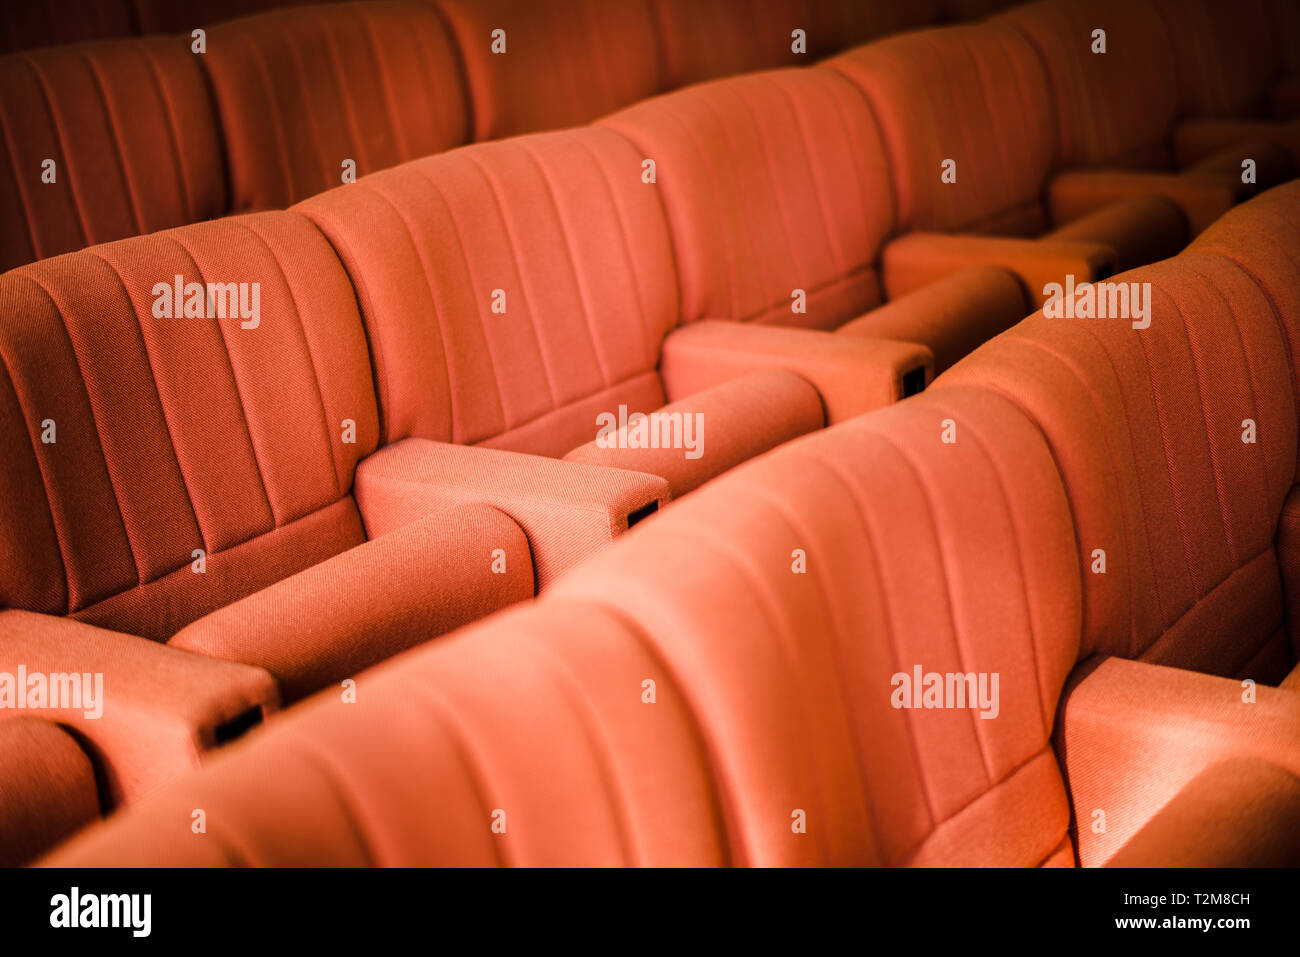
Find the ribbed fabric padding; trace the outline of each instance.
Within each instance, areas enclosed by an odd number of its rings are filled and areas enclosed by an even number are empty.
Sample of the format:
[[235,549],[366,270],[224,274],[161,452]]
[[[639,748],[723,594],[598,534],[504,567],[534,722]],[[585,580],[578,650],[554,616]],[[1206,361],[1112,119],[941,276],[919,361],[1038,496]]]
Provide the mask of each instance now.
[[[1044,0],[1009,9],[991,22],[1010,24],[1023,32],[1039,52],[1046,69],[1053,98],[1057,140],[1056,161],[1059,166],[1118,166],[1167,167],[1171,160],[1167,139],[1177,112],[1176,71],[1171,41],[1163,21],[1149,0]],[[1106,53],[1092,53],[1093,30],[1106,30]]]
[[[1295,479],[1297,448],[1296,399],[1285,334],[1271,299],[1245,270],[1220,256],[1192,252],[1115,278],[1111,281],[1152,283],[1151,327],[1137,330],[1125,319],[1049,319],[1038,313],[971,355],[939,379],[935,386],[980,384],[1009,397],[1036,419],[1052,446],[1071,500],[1084,573],[1084,652],[1120,655],[1235,675],[1272,639],[1281,623],[1281,592],[1272,542],[1283,502]],[[1248,419],[1255,424],[1255,442],[1243,441]],[[1099,573],[1095,549],[1105,550],[1105,573]]]
[[[910,0],[904,4],[871,0],[653,0],[663,53],[665,88],[670,89],[716,77],[778,67],[806,65],[826,55],[886,34],[927,24],[935,18],[932,0]],[[792,33],[796,28],[805,31],[806,53],[794,53]]]
[[[51,862],[606,865],[629,864],[934,864],[1031,866],[1068,855],[1069,807],[1049,739],[1062,683],[1075,660],[1079,627],[1078,570],[1068,508],[1048,447],[1030,421],[999,396],[972,391],[919,398],[797,441],[696,492],[558,583],[540,602],[407,655],[367,675],[363,706],[324,696],[150,804],[71,845]],[[891,706],[892,676],[918,665],[933,672],[997,672],[1000,715],[987,721],[971,708],[901,710]],[[179,807],[208,809],[209,841],[194,843]],[[944,418],[961,421],[956,445],[937,439]],[[806,574],[792,574],[792,550],[806,553]]]
[[627,142],[608,129],[590,128],[475,145],[385,171],[313,198],[295,207],[316,221],[339,252],[355,286],[371,344],[386,441],[415,436],[463,444],[484,442],[548,416],[548,436],[531,435],[527,450],[559,456],[592,437],[594,414],[586,400],[602,392],[613,405],[646,395],[646,375],[654,373],[662,340],[676,319],[676,280],[666,223],[655,187],[641,183],[641,158]]
[[[475,0],[434,0],[455,36],[474,104],[473,140],[479,141],[588,123],[601,115],[656,93],[661,87],[656,33],[648,0]],[[504,31],[505,52],[493,52],[496,30]]]
[[[268,213],[201,224],[123,241],[29,265],[0,277],[0,307],[7,319],[0,336],[4,388],[0,388],[0,423],[14,466],[0,473],[4,500],[18,506],[0,530],[0,553],[5,555],[0,604],[49,613],[74,613],[187,568],[196,548],[213,556],[319,513],[348,495],[356,462],[377,446],[377,416],[362,327],[348,280],[324,237],[299,215]],[[171,291],[177,274],[187,283],[259,283],[260,315],[256,328],[241,328],[242,318],[155,317],[156,283]],[[202,599],[166,603],[154,628],[177,627],[198,616]],[[116,600],[104,627],[134,616],[130,601]],[[354,510],[336,515],[360,539]],[[245,568],[241,580],[258,588],[256,568]],[[345,419],[355,423],[355,442],[344,442]],[[54,442],[42,441],[52,421]]]
[[1154,0],[1171,39],[1177,68],[1179,111],[1188,117],[1243,117],[1267,115],[1271,90],[1283,73],[1282,26],[1273,8],[1273,0]]
[[[1041,232],[1047,225],[1040,195],[1053,159],[1053,115],[1046,77],[1036,51],[1021,34],[1005,24],[992,23],[919,31],[872,43],[827,61],[826,66],[842,72],[865,93],[878,124],[886,147],[895,192],[899,230],[977,231],[1025,235]],[[956,182],[942,182],[943,163],[955,160]]]
[[429,5],[418,0],[368,0],[275,11],[213,26],[204,63],[212,81],[229,157],[233,210],[283,207],[342,183],[343,161],[353,160],[357,176],[466,143],[470,132],[466,96],[457,56],[445,25]]
[[[0,223],[0,270],[95,244],[211,218],[226,210],[222,152],[210,93],[185,37],[149,37],[49,49],[0,57],[0,207],[6,211]],[[44,161],[55,160],[54,183],[43,182]]]
[[[889,179],[879,134],[861,94],[840,75],[822,70],[783,70],[730,78],[687,88],[629,108],[601,121],[636,146],[636,156],[655,160],[657,184],[643,188],[661,194],[671,228],[681,280],[682,319],[727,318],[832,329],[881,302],[874,259],[893,226]],[[792,312],[794,289],[807,293],[807,313]]]

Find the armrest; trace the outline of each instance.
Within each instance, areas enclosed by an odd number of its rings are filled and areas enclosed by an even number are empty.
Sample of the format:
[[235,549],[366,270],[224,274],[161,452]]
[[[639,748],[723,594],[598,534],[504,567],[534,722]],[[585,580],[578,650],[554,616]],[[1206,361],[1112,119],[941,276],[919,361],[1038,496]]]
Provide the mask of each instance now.
[[918,344],[840,335],[824,331],[717,320],[701,320],[674,330],[664,340],[660,369],[668,397],[674,401],[758,370],[785,369],[810,382],[821,397],[828,422],[832,424],[892,403],[923,388],[934,376],[934,358],[928,349]]
[[989,339],[1015,324],[1031,312],[1019,280],[1007,270],[992,266],[969,266],[895,299],[840,327],[837,331],[841,335],[869,337],[918,343],[930,349],[934,356],[935,372],[941,372]]
[[1103,865],[1110,867],[1272,867],[1300,865],[1300,780],[1294,773],[1257,759],[1236,759],[1217,763],[1198,775]]
[[1048,201],[1051,220],[1058,223],[1067,223],[1110,203],[1139,196],[1160,196],[1172,201],[1181,211],[1186,221],[1189,236],[1195,236],[1233,206],[1248,191],[1238,175],[1234,181],[1224,177],[1207,178],[1176,173],[1133,171],[1074,171],[1058,174],[1048,184]]
[[92,764],[73,737],[53,722],[33,717],[0,719],[0,867],[22,866],[100,816],[99,803]]
[[660,476],[496,449],[410,438],[388,445],[361,462],[356,471],[354,493],[368,534],[374,539],[436,511],[455,506],[478,504],[492,506],[511,518],[523,531],[531,548],[536,586],[540,589],[671,500],[670,484]]
[[110,631],[65,618],[11,610],[0,612],[0,681],[12,675],[11,689],[20,687],[35,676],[72,676],[77,680],[61,681],[58,701],[52,693],[40,710],[0,708],[0,721],[15,715],[37,715],[73,728],[100,770],[108,805],[136,800],[172,778],[197,766],[205,754],[256,724],[279,706],[274,678],[260,668],[208,659],[146,639]]
[[1094,281],[1112,275],[1117,255],[1109,245],[1092,242],[1061,241],[915,232],[889,242],[882,252],[882,275],[888,298],[894,299],[939,280],[949,274],[972,265],[996,266],[1008,270],[1022,282],[1027,300],[1036,308],[1047,300],[1042,290],[1049,283],[1062,283],[1066,274],[1073,274],[1077,281]]
[[178,632],[168,646],[211,657],[263,667],[276,678],[285,701],[294,701],[417,644],[454,629],[509,604],[533,597],[534,581],[527,539],[519,525],[495,508],[468,506],[439,512],[371,540],[209,614]]
[[1183,214],[1176,204],[1163,196],[1136,196],[1107,204],[1058,227],[1043,238],[1048,240],[1098,242],[1107,244],[1116,252],[1116,272],[1123,271],[1171,257],[1181,251],[1190,238]]
[[[1300,695],[1259,684],[1253,687],[1254,702],[1246,702],[1241,681],[1117,658],[1086,661],[1063,696],[1056,745],[1062,758],[1075,811],[1079,860],[1085,867],[1100,864],[1115,853],[1201,772],[1218,761],[1254,757],[1300,775]],[[1104,812],[1105,832],[1094,832],[1095,810]]]
[[[1242,160],[1247,157],[1256,159],[1260,185],[1271,185],[1293,175],[1294,165],[1300,158],[1300,122],[1274,120],[1193,119],[1180,122],[1173,132],[1173,148],[1177,165],[1182,168],[1212,160],[1212,165],[1220,169],[1231,169],[1240,178]],[[1267,167],[1269,174],[1267,181],[1263,174]]]
[[[673,497],[678,497],[733,467],[782,443],[825,426],[825,415],[818,391],[803,378],[781,369],[770,369],[734,379],[670,404],[653,413],[639,428],[655,438],[658,448],[629,446],[644,446],[633,423],[621,427],[603,439],[594,440],[566,454],[565,460],[626,469],[662,476],[669,482]],[[682,441],[662,441],[657,438],[665,433]],[[628,442],[629,432],[636,442]]]

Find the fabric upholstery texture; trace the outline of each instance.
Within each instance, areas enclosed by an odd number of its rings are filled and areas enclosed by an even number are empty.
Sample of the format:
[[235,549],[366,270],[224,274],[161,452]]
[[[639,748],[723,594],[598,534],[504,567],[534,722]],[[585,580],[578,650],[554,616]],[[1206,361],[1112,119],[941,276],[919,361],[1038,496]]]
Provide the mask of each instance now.
[[168,646],[215,658],[255,665],[271,672],[285,700],[291,702],[411,647],[534,594],[532,564],[524,532],[496,509],[472,505],[440,513],[409,524],[327,560],[208,615],[174,635]]
[[675,321],[675,271],[667,232],[655,193],[640,182],[640,157],[624,140],[608,130],[594,128],[477,145],[389,169],[306,201],[294,208],[312,219],[328,237],[353,279],[373,354],[385,443],[411,436],[467,445],[499,438],[511,448],[510,434],[544,418],[546,442],[519,442],[522,451],[560,456],[588,439],[595,412],[581,405],[600,396],[601,408],[663,404],[654,374],[660,343]]
[[[3,472],[0,603],[52,614],[79,614],[102,626],[164,639],[205,612],[269,583],[264,566],[280,577],[364,540],[355,511],[346,500],[356,462],[377,445],[377,418],[364,336],[347,276],[322,236],[304,218],[283,212],[252,215],[135,238],[23,267],[0,276],[0,303],[7,320],[0,332],[0,430],[10,454]],[[155,318],[155,302],[173,299],[175,275],[184,283],[259,283],[257,323],[233,312],[239,296],[214,295],[229,316]],[[196,549],[213,557],[245,545],[238,568],[209,577],[195,571]],[[255,545],[269,535],[292,539],[294,547],[269,556]],[[251,285],[242,300],[253,313]],[[355,441],[343,441],[350,421]]]
[[694,393],[655,412],[660,416],[693,417],[690,437],[698,448],[686,449],[687,426],[650,426],[653,436],[681,437],[682,447],[661,444],[657,447],[630,447],[629,436],[637,433],[638,425],[630,424],[568,452],[563,459],[649,473],[667,479],[673,496],[678,497],[744,461],[799,436],[824,427],[826,414],[818,390],[803,378],[783,368],[773,368],[746,375]]
[[[456,36],[474,106],[474,140],[486,140],[541,130],[574,126],[658,92],[662,83],[650,0],[532,0],[526,4],[508,0],[437,0],[437,6]],[[493,49],[498,38],[505,47]],[[493,35],[500,29],[505,37]]]
[[853,336],[839,336],[825,331],[755,325],[743,326],[717,321],[703,321],[679,328],[666,339],[661,368],[669,398],[686,397],[725,381],[766,369],[785,369],[803,377],[816,388],[831,424],[892,403],[905,396],[908,377],[917,377],[919,387],[933,379],[934,360],[928,349],[921,344]]
[[47,849],[98,818],[100,811],[92,763],[73,737],[54,723],[37,717],[19,717],[0,720],[0,844],[0,867],[13,867],[28,864]]
[[511,518],[529,539],[536,585],[540,589],[626,531],[633,516],[667,505],[672,495],[665,477],[581,462],[562,462],[550,458],[497,449],[460,446],[421,439],[409,439],[389,445],[366,460],[358,469],[355,493],[370,536],[380,538],[433,512],[464,505],[490,505]]
[[204,64],[217,100],[230,170],[232,208],[236,211],[283,207],[342,183],[343,163],[351,159],[355,177],[465,143],[469,137],[467,97],[450,35],[434,9],[420,0],[359,0],[269,12],[216,25],[210,30]]
[[[726,75],[808,63],[844,47],[856,45],[885,34],[921,26],[936,18],[933,0],[898,3],[857,2],[853,0],[651,0],[661,37],[665,84],[669,89]],[[805,31],[806,53],[794,53],[792,33],[797,29]],[[983,10],[960,14],[971,18],[984,15]]]
[[[105,675],[103,717],[62,701],[34,721],[0,702],[0,861],[27,862],[78,831],[47,865],[1217,866],[1296,862],[1300,796],[1300,208],[1299,82],[1276,0],[1038,0],[932,0],[910,5],[842,0],[373,0],[269,11],[279,0],[210,0],[186,9],[132,0],[128,29],[152,22],[175,34],[0,55],[0,194],[4,199],[0,323],[0,686],[20,669]],[[680,422],[681,443],[632,442],[638,415]],[[0,46],[58,32],[5,14]],[[995,13],[989,21],[898,33],[912,26]],[[226,209],[284,208],[165,228]],[[208,53],[189,52],[189,20],[205,28]],[[194,807],[207,812],[207,840],[188,829]]]
[[[259,667],[207,659],[133,636],[93,627],[71,619],[16,610],[0,610],[0,671],[7,675],[76,675],[84,687],[80,697],[50,694],[39,715],[75,729],[81,744],[94,761],[104,809],[138,801],[172,779],[195,768],[218,743],[218,729],[251,713],[260,720],[278,710],[280,698],[273,678]],[[31,711],[0,709],[0,726]],[[94,683],[94,702],[87,682]]]
[[[1203,772],[1224,760],[1245,759],[1265,762],[1288,774],[1300,776],[1300,693],[1263,686],[1254,687],[1255,699],[1248,702],[1240,682],[1180,669],[1109,657],[1087,670],[1068,691],[1058,728],[1058,744],[1078,819],[1090,822],[1092,809],[1105,809],[1107,826],[1100,832],[1084,825],[1076,833],[1080,864],[1091,867],[1109,860]],[[1249,825],[1233,822],[1224,838],[1250,841]],[[1177,860],[1178,844],[1168,849],[1169,860]]]
[[[834,57],[825,66],[841,72],[863,92],[879,125],[895,187],[897,224],[901,230],[960,231],[1031,235],[1047,228],[1039,192],[1053,161],[1053,115],[1046,76],[1035,48],[1013,27],[996,23],[923,30],[876,42]],[[942,164],[953,159],[957,178],[952,184],[941,181]]]
[[[967,433],[956,446],[939,445],[938,422],[959,407],[956,394],[916,400],[797,441],[703,488],[559,583],[540,603],[397,659],[368,676],[366,711],[349,712],[325,695],[148,807],[154,823],[130,814],[63,850],[52,862],[590,864],[1036,863],[1055,856],[1066,839],[1069,808],[1048,740],[1057,696],[1074,657],[1080,609],[1069,511],[1045,443],[1030,422],[1004,400],[981,391],[965,402]],[[1002,674],[1002,717],[990,722],[963,711],[899,711],[889,705],[890,675],[916,663],[938,670],[996,670]],[[201,793],[214,840],[186,846],[182,829],[156,825]],[[397,768],[369,729],[380,727],[414,759]],[[879,561],[880,543],[906,538],[913,562]],[[290,801],[316,823],[278,822],[272,807]],[[904,447],[900,437],[933,430],[933,454]],[[276,775],[254,798],[253,780],[271,765],[295,771]],[[329,739],[332,774],[307,756]],[[492,808],[505,811],[506,833],[489,832]],[[790,571],[794,548],[806,550],[807,574]],[[791,830],[794,809],[807,813],[807,834]],[[641,701],[646,678],[657,687],[654,706]],[[947,575],[962,582],[948,599]]]
[[[1148,0],[1097,0],[1085,4],[1069,0],[1041,0],[1010,8],[993,20],[1019,29],[1034,46],[1047,70],[1056,121],[1055,164],[1063,167],[1112,165],[1139,168],[1165,168],[1170,164],[1167,137],[1178,110],[1175,57],[1164,20]],[[1093,30],[1106,29],[1106,54],[1092,53]]]
[[133,235],[212,218],[227,210],[221,147],[211,97],[200,68],[183,37],[147,37],[0,56],[0,210],[0,269]]
[[1300,777],[1280,767],[1257,759],[1235,758],[1218,763],[1197,776],[1107,862],[1108,867],[1293,867],[1300,864]]
[[[1135,280],[1152,284],[1148,329],[1127,320],[1031,317],[956,365],[935,386],[978,383],[1013,399],[1039,422],[1051,443],[1072,501],[1084,569],[1096,566],[1095,548],[1105,551],[1105,573],[1084,574],[1084,649],[1228,675],[1253,676],[1257,658],[1282,645],[1282,591],[1273,539],[1284,500],[1295,480],[1297,445],[1296,388],[1289,359],[1295,312],[1283,311],[1259,281],[1231,259],[1194,248],[1178,258],[1112,278],[1117,284]],[[1255,251],[1235,250],[1278,284],[1278,268],[1294,271],[1294,243],[1270,255]],[[1297,189],[1290,185],[1257,200],[1263,208],[1294,205]],[[1257,675],[1262,680],[1279,680],[1283,674]],[[1096,468],[1099,454],[1111,467]]]
[[1167,30],[1175,57],[1179,110],[1182,115],[1196,117],[1245,117],[1267,115],[1272,90],[1284,72],[1282,57],[1285,32],[1279,30],[1273,11],[1274,0],[1153,0]]
[[[894,220],[886,160],[875,123],[857,91],[834,72],[785,70],[728,79],[681,90],[619,112],[601,122],[636,146],[636,156],[655,160],[656,184],[671,230],[681,284],[681,317],[686,321],[708,318],[747,320],[830,329],[881,302],[874,261],[880,245],[893,228]],[[806,292],[806,311],[792,313],[792,292],[797,289]]]

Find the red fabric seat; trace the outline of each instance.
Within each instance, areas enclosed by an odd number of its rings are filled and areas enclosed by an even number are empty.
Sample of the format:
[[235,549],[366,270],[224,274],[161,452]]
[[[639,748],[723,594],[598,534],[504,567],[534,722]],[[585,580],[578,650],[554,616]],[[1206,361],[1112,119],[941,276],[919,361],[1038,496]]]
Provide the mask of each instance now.
[[0,866],[11,867],[27,864],[62,840],[99,818],[100,808],[92,763],[72,736],[53,723],[36,717],[0,716]]
[[230,172],[232,210],[281,208],[342,183],[347,161],[351,178],[466,143],[470,135],[467,96],[452,38],[434,8],[419,0],[376,0],[292,8],[213,25],[208,32],[208,50],[203,60],[217,104]]
[[0,131],[7,146],[0,154],[0,270],[95,244],[214,217],[226,212],[227,198],[223,181],[221,144],[211,98],[199,65],[183,38],[153,37],[51,49],[0,57]]

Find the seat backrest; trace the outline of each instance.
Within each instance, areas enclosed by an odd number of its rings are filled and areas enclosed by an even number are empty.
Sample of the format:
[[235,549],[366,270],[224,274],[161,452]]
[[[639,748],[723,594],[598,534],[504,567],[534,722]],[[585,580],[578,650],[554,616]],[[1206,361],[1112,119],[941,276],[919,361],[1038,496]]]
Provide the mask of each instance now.
[[[231,218],[119,241],[25,266],[0,277],[0,444],[7,452],[0,478],[0,606],[74,617],[112,629],[162,640],[203,614],[365,540],[350,490],[356,461],[376,448],[377,418],[364,334],[347,276],[325,239],[302,216],[281,212]],[[232,284],[214,290],[209,308],[202,284]],[[185,302],[176,314],[176,283]]]
[[[721,318],[833,328],[880,303],[882,294],[874,260],[894,221],[888,174],[879,134],[863,97],[842,77],[832,71],[789,69],[723,79],[675,91],[607,117],[600,123],[635,145],[637,161],[654,160],[656,183],[646,188],[661,195],[671,229],[681,283],[681,319]],[[792,312],[794,290],[805,291],[807,312]]]
[[[828,54],[886,34],[927,24],[936,18],[931,0],[903,3],[884,0],[653,0],[662,49],[665,90],[718,77],[781,67],[807,65]],[[803,30],[804,53],[795,52],[794,30]]]
[[[1046,70],[1053,98],[1057,132],[1056,163],[1062,167],[1114,166],[1164,168],[1173,163],[1168,140],[1177,112],[1176,68],[1171,40],[1162,19],[1149,0],[1042,0],[1007,10],[991,22],[1010,24],[1023,32],[1039,52]],[[1103,38],[1106,52],[1098,52]]]
[[656,33],[648,0],[533,0],[524,4],[511,0],[434,0],[456,38],[473,102],[473,140],[482,141],[535,131],[576,126],[660,91],[661,85]]
[[898,212],[898,229],[1005,233],[1030,235],[1045,231],[1047,222],[1040,196],[1053,160],[1054,119],[1045,73],[1035,48],[1017,31],[1002,22],[924,30],[876,41],[826,61],[824,66],[841,72],[860,88],[869,102],[886,146]]
[[209,90],[185,37],[154,37],[108,41],[8,55],[0,58],[0,178],[0,270],[83,247],[217,216],[225,211],[226,198],[219,133]]
[[275,11],[212,26],[204,62],[212,81],[229,158],[232,208],[236,211],[283,207],[344,182],[344,172],[357,176],[468,142],[469,120],[465,88],[449,32],[433,8],[419,0],[358,0]]
[[[1276,683],[1290,666],[1283,633],[1283,600],[1274,540],[1283,503],[1295,480],[1297,464],[1297,393],[1291,359],[1300,318],[1295,282],[1300,275],[1300,235],[1292,224],[1275,249],[1253,232],[1236,249],[1237,262],[1212,250],[1209,241],[1173,259],[1114,277],[1112,283],[1151,283],[1150,327],[1138,328],[1124,318],[1049,318],[1040,312],[978,350],[937,379],[934,388],[982,386],[1009,398],[1037,420],[1053,449],[1072,503],[1084,582],[1084,651],[1125,656],[1183,668]],[[1300,189],[1284,186],[1250,204],[1286,201],[1294,216]],[[1290,286],[1285,300],[1269,291]]]
[[622,403],[641,411],[663,404],[663,387],[656,370],[662,339],[676,322],[677,284],[666,223],[655,188],[641,182],[641,155],[608,129],[586,128],[473,145],[387,170],[312,198],[294,207],[315,221],[339,253],[354,283],[372,348],[385,443],[412,436],[464,444],[484,444],[545,455],[561,455],[590,440],[596,412]]
[[1271,0],[1154,0],[1170,37],[1176,63],[1179,113],[1191,117],[1243,117],[1267,115],[1271,90],[1284,71],[1282,40],[1285,34]]
[[[568,576],[537,603],[441,640],[371,673],[363,711],[323,696],[189,780],[73,844],[50,863],[674,865],[1031,865],[1070,862],[1069,803],[1049,739],[1060,689],[1075,660],[1079,625],[1078,573],[1068,507],[1046,444],[1031,422],[1001,397],[974,391],[921,397],[800,440],[707,485]],[[902,683],[916,672],[998,675],[997,712],[973,707],[903,707]],[[182,809],[200,806],[222,824],[220,840],[193,842]],[[942,422],[957,415],[963,420],[957,443],[941,443]]]

